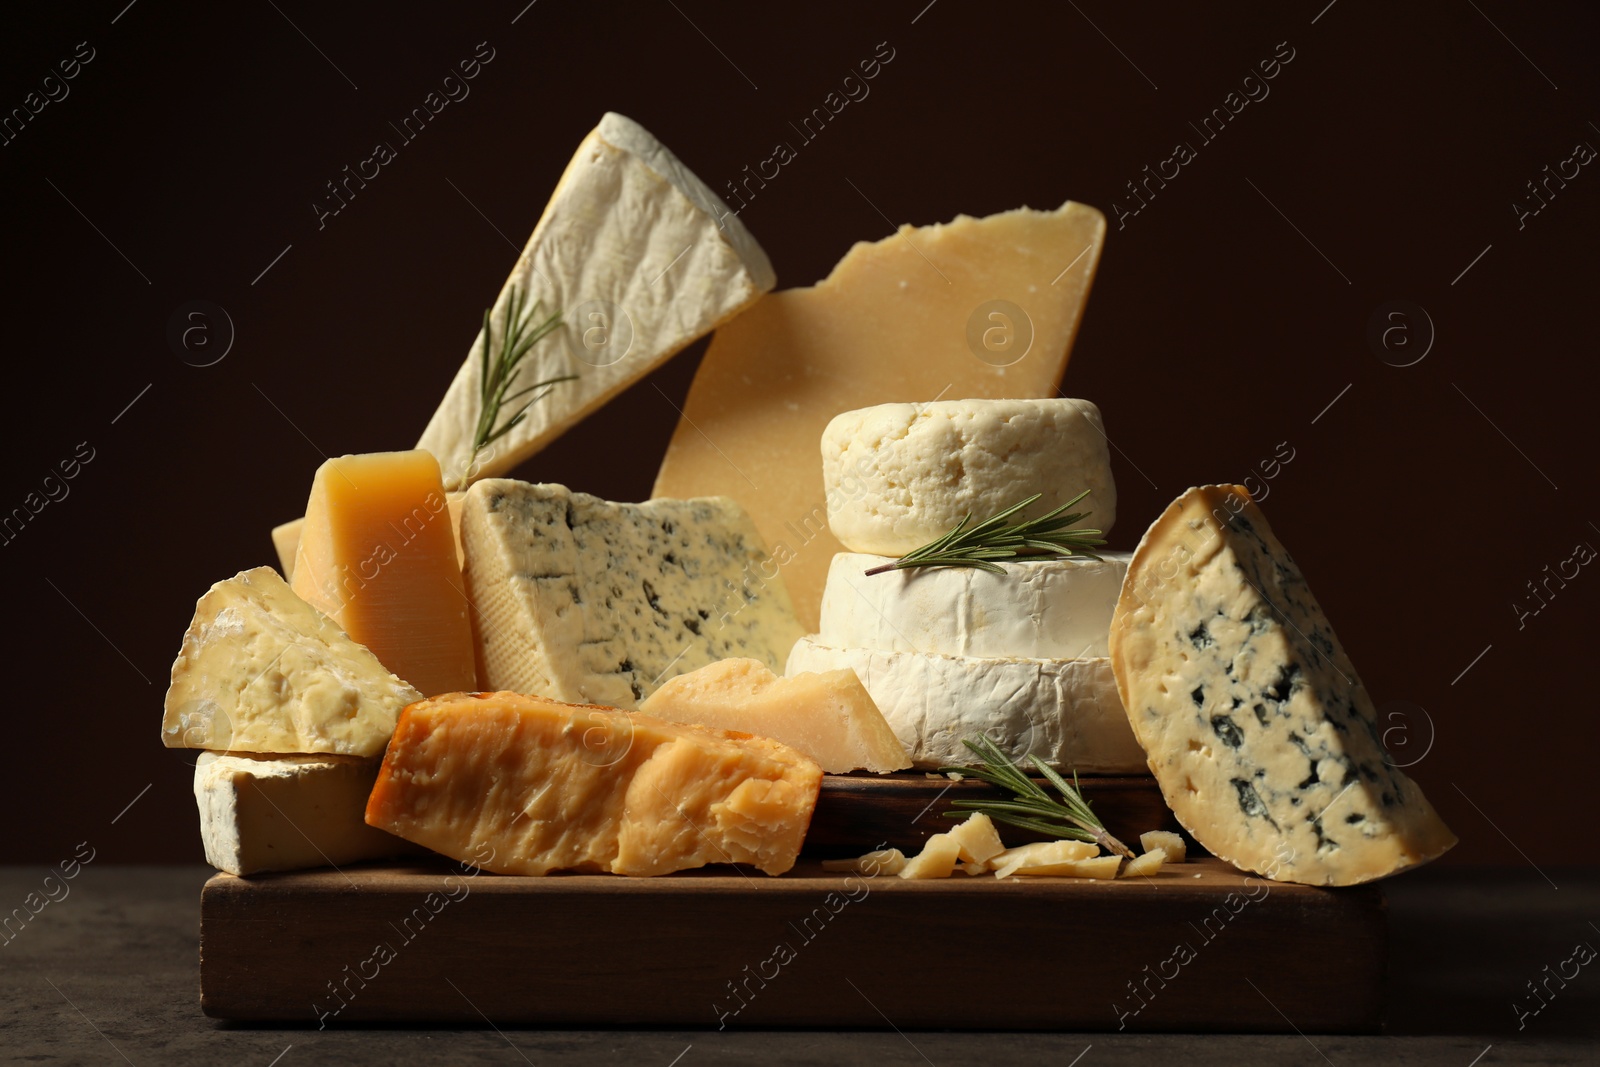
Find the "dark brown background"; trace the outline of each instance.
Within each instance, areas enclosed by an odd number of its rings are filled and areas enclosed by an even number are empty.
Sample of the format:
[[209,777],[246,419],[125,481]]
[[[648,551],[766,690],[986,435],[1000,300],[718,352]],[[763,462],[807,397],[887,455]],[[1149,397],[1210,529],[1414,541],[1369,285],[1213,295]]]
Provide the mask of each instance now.
[[[1599,140],[1595,13],[1581,4],[1439,3],[1399,6],[1359,0],[1156,7],[1090,2],[1013,7],[948,0],[783,9],[688,0],[611,5],[539,0],[473,6],[375,5],[361,13],[289,0],[236,7],[113,0],[7,19],[0,108],[12,108],[83,40],[96,57],[0,154],[6,252],[7,452],[0,509],[16,507],[84,440],[96,458],[0,552],[9,605],[4,860],[56,862],[87,838],[107,860],[200,860],[187,756],[160,748],[157,725],[166,672],[198,594],[240,568],[274,561],[267,530],[298,513],[323,455],[412,446],[571,152],[607,108],[638,118],[715,188],[757,162],[884,40],[896,58],[742,214],[789,286],[817,280],[855,240],[883,238],[889,228],[846,178],[895,219],[921,223],[1075,198],[1112,213],[1125,184],[1188,139],[1199,157],[1110,239],[1065,387],[1100,404],[1116,446],[1124,544],[1186,485],[1244,478],[1286,440],[1296,457],[1272,482],[1264,507],[1312,580],[1381,707],[1397,748],[1463,842],[1448,862],[1551,865],[1583,861],[1593,805],[1593,625],[1600,575],[1588,567],[1520,630],[1512,601],[1582,541],[1599,546],[1591,359],[1600,173],[1590,165],[1520,230],[1511,204],[1540,170]],[[646,496],[675,415],[647,381],[534,460],[524,473],[622,500]],[[483,40],[496,58],[344,211],[319,230],[311,204],[346,163],[353,165]],[[1424,306],[1438,333],[1428,357],[1403,369],[1381,362],[1365,336],[1374,309],[1399,298]],[[205,369],[186,365],[166,339],[176,309],[198,298],[224,307],[238,335],[226,359]],[[1296,57],[1211,145],[1189,130],[1282,41]],[[681,400],[703,347],[696,345],[652,378]]]

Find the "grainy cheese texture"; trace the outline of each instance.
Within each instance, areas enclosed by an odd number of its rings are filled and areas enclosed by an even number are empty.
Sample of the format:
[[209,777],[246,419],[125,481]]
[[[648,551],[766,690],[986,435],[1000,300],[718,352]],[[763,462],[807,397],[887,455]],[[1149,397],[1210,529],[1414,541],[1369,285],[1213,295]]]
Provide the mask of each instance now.
[[650,876],[717,863],[748,864],[774,876],[790,869],[798,856],[818,795],[822,773],[816,764],[780,743],[739,733],[678,724],[604,707],[572,705],[510,693],[453,694],[412,704],[402,715],[367,806],[366,822],[456,859],[499,873],[533,875],[568,870]]
[[962,740],[983,733],[1014,761],[1034,753],[1051,766],[1088,773],[1142,773],[1145,761],[1123,712],[1109,660],[1102,658],[1072,660],[962,657],[827,646],[813,636],[798,641],[787,663],[789,675],[846,668],[854,670],[918,768],[932,768],[947,764],[971,765],[978,762]]
[[853,671],[845,670],[801,674],[787,679],[774,674],[765,664],[748,658],[725,659],[668,680],[640,705],[640,711],[666,720],[741,731],[781,741],[820,764],[827,773],[841,773],[857,770],[886,772],[910,768],[912,761]]
[[1135,553],[1111,631],[1111,654],[1120,691],[1134,729],[1172,811],[1197,842],[1231,864],[1280,880],[1319,885],[1349,885],[1381,878],[1433,859],[1457,842],[1414,782],[1392,764],[1379,735],[1375,706],[1298,568],[1243,487],[1210,486],[1191,489],[1172,503],[1146,534]]
[[1106,220],[1097,210],[1070,201],[1055,211],[1020,209],[982,218],[960,216],[948,224],[905,228],[875,243],[859,243],[815,286],[772,293],[717,332],[694,380],[653,492],[659,497],[733,496],[749,510],[765,540],[778,554],[803,624],[814,630],[829,560],[842,547],[827,529],[828,504],[817,447],[827,423],[842,412],[882,403],[927,402],[944,397],[993,398],[1055,396],[1103,245]]
[[342,865],[416,851],[413,845],[364,823],[364,809],[379,767],[378,760],[329,755],[252,756],[201,752],[195,767],[194,786],[207,862],[233,875]]
[[[742,223],[709,188],[642,127],[622,115],[607,113],[574,154],[491,311],[491,338],[498,347],[514,286],[527,307],[564,315],[559,330],[527,352],[510,392],[572,373],[578,379],[557,384],[528,408],[521,423],[475,456],[472,445],[480,414],[482,337],[480,333],[418,444],[440,458],[449,488],[462,487],[475,478],[506,473],[605,402],[686,346],[738,313],[776,283],[766,255]],[[501,413],[500,426],[516,408]]]
[[1098,407],[1083,399],[1055,398],[1027,400],[947,400],[925,404],[896,403],[843,412],[829,422],[821,438],[821,455],[830,531],[850,551],[901,557],[948,532],[968,515],[975,523],[1038,493],[1043,495],[1025,514],[1033,518],[1061,506],[1088,489],[1091,494],[1071,510],[1090,513],[1078,526],[1110,531],[1115,519],[1116,497],[1106,436]]
[[340,456],[323,462],[314,478],[291,581],[295,592],[370,649],[386,667],[425,694],[477,689],[467,604],[448,505],[436,459],[424,450]]
[[371,757],[382,753],[401,708],[422,695],[386,669],[369,650],[349,638],[335,623],[303,601],[271,568],[261,566],[214,585],[200,600],[172,669],[161,734],[165,746],[270,753],[335,753]]
[[838,553],[832,561],[822,603],[819,639],[831,646],[976,657],[1066,659],[1106,657],[1110,624],[1131,553],[1104,552],[1101,559],[1078,558],[1001,563],[1003,575],[970,568],[918,568],[867,575],[867,571],[894,561],[891,557],[854,553]]
[[632,707],[668,678],[729,657],[750,657],[778,670],[801,631],[782,579],[748,516],[730,499],[656,500],[641,504],[612,503],[558,486],[491,478],[473,485],[464,504],[462,525],[466,578],[481,685],[570,701]]

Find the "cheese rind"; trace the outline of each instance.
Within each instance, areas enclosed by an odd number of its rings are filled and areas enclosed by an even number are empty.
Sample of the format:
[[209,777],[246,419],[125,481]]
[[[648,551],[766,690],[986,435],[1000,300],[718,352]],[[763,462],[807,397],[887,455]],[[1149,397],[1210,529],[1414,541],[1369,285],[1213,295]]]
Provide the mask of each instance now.
[[679,724],[599,706],[572,705],[508,692],[440,696],[410,705],[401,716],[366,809],[366,822],[446,855],[498,873],[540,875],[559,869],[650,876],[717,863],[748,864],[775,876],[794,865],[821,785],[821,768],[798,753],[770,739]]
[[1237,866],[1279,880],[1319,885],[1349,885],[1381,878],[1435,858],[1457,841],[1415,784],[1391,763],[1379,735],[1374,704],[1301,573],[1245,490],[1235,485],[1192,488],[1174,501],[1145,534],[1133,558],[1111,633],[1112,660],[1127,712],[1169,805],[1187,832],[1213,854]]
[[[478,336],[418,444],[440,458],[450,488],[461,488],[480,477],[504,475],[605,402],[701,336],[736,315],[776,283],[769,260],[744,225],[713,192],[641,126],[624,116],[608,112],[575,152],[491,310],[491,333],[498,346],[514,287],[526,308],[564,315],[559,330],[527,351],[510,387],[511,392],[574,373],[577,379],[556,384],[525,410],[523,421],[475,455],[473,447],[479,417],[483,336]],[[502,412],[501,424],[515,412]]]
[[828,774],[862,769],[880,773],[910,768],[910,758],[855,674],[846,670],[781,678],[758,660],[738,658],[722,660],[666,681],[640,705],[639,712],[676,722],[743,731],[783,742],[820,764]]
[[815,637],[804,637],[793,647],[787,673],[853,668],[918,768],[975,764],[976,758],[962,741],[983,733],[1014,761],[1035,753],[1050,766],[1088,773],[1142,773],[1146,764],[1120,704],[1109,660],[1099,658],[1068,660],[971,658],[827,646]]
[[[1053,212],[1023,209],[925,227],[907,227],[874,243],[858,242],[817,285],[772,293],[717,331],[696,374],[652,494],[663,497],[732,495],[748,509],[768,544],[784,553],[784,572],[803,624],[814,630],[829,561],[841,546],[827,528],[829,504],[818,459],[818,443],[826,426],[838,413],[876,404],[936,400],[942,396],[988,398],[1053,396],[1062,375],[1104,240],[1106,219],[1095,209],[1069,202]],[[968,330],[976,323],[980,333],[1021,349],[1024,333],[1030,339],[1024,355],[997,360],[987,344],[974,345]]]
[[831,646],[974,657],[1060,659],[1107,657],[1109,628],[1131,553],[1105,552],[1100,560],[1085,558],[1000,563],[1003,575],[972,568],[918,568],[867,575],[867,571],[894,561],[892,557],[857,553],[838,553],[832,561],[821,607],[820,640]]
[[214,867],[234,875],[343,865],[416,851],[413,845],[364,823],[364,808],[380,764],[375,760],[333,755],[247,756],[202,751],[195,766],[194,785],[206,858]]
[[385,666],[425,694],[477,689],[468,607],[438,463],[427,451],[412,451],[340,456],[326,461],[316,472],[297,549],[292,582],[294,591],[372,651]]
[[976,523],[1038,493],[1043,495],[1026,514],[1033,518],[1065,504],[1087,489],[1091,494],[1071,510],[1090,513],[1080,525],[1109,532],[1115,520],[1116,496],[1100,409],[1085,399],[1053,398],[1029,400],[950,400],[927,403],[891,403],[840,413],[827,424],[820,441],[830,531],[850,551],[901,557],[950,531],[967,515]]
[[465,580],[472,607],[472,629],[482,687],[541,695],[560,700],[632,707],[667,679],[725,658],[750,657],[779,670],[800,630],[784,585],[747,515],[731,499],[657,500],[638,505],[613,503],[560,487],[492,478],[473,485],[463,507],[462,534],[466,555]]
[[271,568],[261,566],[214,585],[200,600],[173,667],[164,710],[162,740],[165,746],[273,753],[327,752],[370,757],[383,752],[400,709],[421,694],[388,671],[369,650],[349,638],[334,622],[303,601]]

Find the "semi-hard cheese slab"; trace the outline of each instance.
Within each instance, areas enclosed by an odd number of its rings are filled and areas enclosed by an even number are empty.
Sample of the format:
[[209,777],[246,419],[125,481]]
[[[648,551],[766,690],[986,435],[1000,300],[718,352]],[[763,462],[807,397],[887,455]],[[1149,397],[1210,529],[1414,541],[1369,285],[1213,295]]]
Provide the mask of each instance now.
[[[276,526],[271,533],[275,551],[279,559],[281,571],[286,580],[293,581],[294,564],[306,520],[302,517]],[[447,492],[446,498],[456,550],[458,563],[462,561],[460,538],[460,510],[465,492]]]
[[[1336,890],[1272,883],[1204,859],[1168,865],[1149,879],[955,877],[925,881],[824,872],[806,861],[778,879],[727,866],[653,879],[589,875],[501,878],[469,867],[415,864],[211,879],[201,894],[201,1006],[208,1016],[329,1028],[364,1023],[563,1026],[665,1026],[704,1030],[780,1026],[990,1030],[1347,1032],[1378,1030],[1382,1016],[1385,916],[1379,887]],[[907,1062],[920,1062],[893,1033],[860,1037],[885,1050],[900,1044]]]
[[401,708],[422,695],[386,669],[368,649],[350,639],[333,621],[306,603],[270,568],[261,566],[214,585],[200,600],[173,667],[165,703],[161,737],[167,747],[270,753],[333,753],[370,757],[382,754]]
[[1349,885],[1384,877],[1436,858],[1457,842],[1416,784],[1393,764],[1381,740],[1374,703],[1297,566],[1242,486],[1208,486],[1190,489],[1171,504],[1146,533],[1135,552],[1111,630],[1112,663],[1129,718],[1169,804],[1182,825],[1210,852],[1245,869],[1277,879],[1321,885]]
[[492,478],[473,485],[463,506],[462,534],[480,685],[576,702],[632,707],[670,677],[728,657],[751,657],[778,671],[801,632],[783,582],[747,514],[731,499],[656,500],[641,504],[614,503],[558,486]]
[[814,630],[829,560],[842,546],[827,529],[828,505],[818,447],[825,427],[839,413],[881,403],[926,403],[941,399],[1052,397],[1061,378],[1103,243],[1105,220],[1094,208],[1070,202],[1053,211],[1019,209],[983,218],[959,217],[944,225],[909,227],[877,242],[854,245],[826,279],[811,287],[775,292],[717,331],[693,382],[653,492],[662,497],[730,495],[746,506],[781,565],[803,623]]
[[774,876],[794,865],[815,806],[823,771],[814,762],[772,739],[682,724],[597,706],[568,704],[512,693],[475,693],[429,698],[403,710],[366,807],[367,823],[473,866],[501,873],[542,875],[564,869],[648,877],[720,862],[745,863]]
[[1004,573],[996,574],[969,567],[923,568],[866,573],[894,562],[893,557],[841,552],[832,560],[822,602],[819,641],[831,646],[975,657],[1065,659],[1107,657],[1109,628],[1131,553],[1102,551],[1099,559],[1083,557],[998,563]]
[[1138,773],[1144,770],[1144,755],[1129,728],[1108,658],[1074,660],[964,657],[826,645],[813,636],[798,640],[786,665],[788,674],[844,669],[855,671],[918,768],[974,764],[975,758],[963,741],[978,734],[989,737],[1011,759],[1022,762],[1031,753],[1056,768],[1091,773]]
[[468,608],[450,515],[437,460],[425,450],[338,456],[322,463],[315,475],[293,570],[292,589],[312,606],[325,613],[397,675],[425,694],[475,689],[477,685]]
[[[480,417],[484,336],[480,332],[418,444],[439,457],[449,486],[456,489],[479,477],[506,474],[565,430],[696,339],[733,317],[776,283],[766,255],[742,223],[711,190],[645,129],[622,115],[607,113],[574,154],[490,312],[491,346],[503,341],[505,320],[515,298],[525,309],[562,314],[561,328],[527,352],[511,384],[511,392],[569,375],[577,378],[554,385],[525,411],[524,420],[482,450],[473,449]],[[498,428],[520,408],[520,403],[494,421]]]

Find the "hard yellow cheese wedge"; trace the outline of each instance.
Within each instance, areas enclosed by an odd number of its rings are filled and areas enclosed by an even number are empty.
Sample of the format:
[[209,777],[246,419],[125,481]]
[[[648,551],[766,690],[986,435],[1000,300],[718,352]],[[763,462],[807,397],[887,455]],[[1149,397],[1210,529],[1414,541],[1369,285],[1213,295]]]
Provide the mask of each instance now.
[[[983,218],[958,217],[950,223],[902,230],[875,243],[857,243],[826,278],[814,286],[774,292],[718,330],[697,372],[653,492],[661,497],[733,496],[747,508],[780,567],[804,626],[814,632],[830,558],[842,547],[830,532],[819,443],[830,420],[842,412],[878,404],[958,399],[1052,397],[1062,375],[1103,244],[1106,220],[1097,210],[1070,201],[1054,211],[1019,209]],[[862,485],[846,469],[838,477],[842,492]]]
[[[305,521],[303,517],[275,526],[271,534],[275,551],[279,559],[281,571],[286,580],[292,581],[295,561]],[[465,492],[448,492],[446,496],[455,543],[458,565],[464,560],[460,531],[461,517],[461,506],[465,496]]]
[[456,859],[499,873],[537,875],[563,870],[654,876],[713,863],[749,864],[773,876],[788,870],[796,860],[818,796],[822,769],[778,741],[681,724],[593,705],[574,705],[511,693],[450,694],[414,703],[403,711],[366,809],[367,823]]
[[385,666],[428,695],[478,688],[467,603],[449,510],[437,462],[426,450],[341,456],[324,462],[315,477],[293,569],[293,590],[344,628],[352,638],[367,646]]
[[640,712],[672,721],[743,731],[784,742],[819,763],[826,772],[839,773],[859,769],[884,772],[910,768],[911,760],[854,672],[847,670],[779,677],[757,659],[735,658],[718,661],[667,681],[640,705]]

